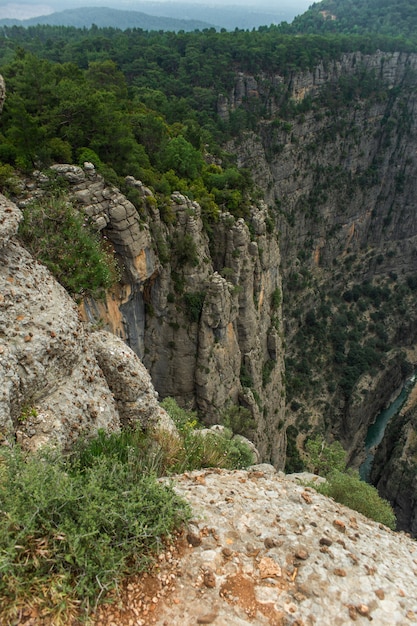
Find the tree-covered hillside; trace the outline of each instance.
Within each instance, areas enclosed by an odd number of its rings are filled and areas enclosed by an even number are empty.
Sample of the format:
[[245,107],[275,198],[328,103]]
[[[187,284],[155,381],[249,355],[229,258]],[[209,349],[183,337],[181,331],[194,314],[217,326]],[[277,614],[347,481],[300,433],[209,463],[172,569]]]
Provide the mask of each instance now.
[[[229,199],[235,194],[240,198],[242,179],[230,170],[231,160],[223,159],[223,167],[207,167],[204,152],[218,153],[228,139],[246,130],[255,130],[260,119],[271,116],[264,103],[272,98],[278,111],[274,116],[284,119],[295,111],[286,83],[274,84],[272,78],[276,73],[288,78],[294,71],[303,71],[352,51],[371,53],[377,50],[414,50],[414,44],[385,37],[318,35],[294,36],[283,33],[280,27],[263,28],[256,31],[217,32],[213,29],[193,33],[149,32],[133,29],[124,32],[110,28],[81,29],[45,26],[27,28],[3,27],[0,31],[0,69],[6,81],[8,95],[1,123],[0,160],[5,164],[24,168],[43,167],[54,161],[78,161],[86,158],[85,149],[92,151],[91,160],[121,176],[132,174],[163,193],[178,188],[210,203],[226,201],[229,210],[237,201]],[[234,89],[235,76],[240,72],[262,77],[262,96],[243,102],[225,118],[218,115],[218,98]]]
[[363,34],[368,33],[389,35],[395,37],[399,36],[412,39],[416,37],[417,9],[417,4],[411,0],[323,0],[322,2],[314,3],[307,12],[295,18],[291,26],[291,32],[308,33],[351,33]]

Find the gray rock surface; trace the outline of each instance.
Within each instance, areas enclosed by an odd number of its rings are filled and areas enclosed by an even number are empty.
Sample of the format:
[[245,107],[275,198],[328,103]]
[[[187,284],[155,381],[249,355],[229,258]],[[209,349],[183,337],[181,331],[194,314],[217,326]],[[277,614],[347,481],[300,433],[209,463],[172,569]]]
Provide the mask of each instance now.
[[[95,169],[93,165],[87,162],[83,168],[74,165],[62,164],[53,165],[51,169],[66,179],[70,184],[70,194],[78,206],[92,222],[99,232],[105,230],[105,234],[112,243],[116,251],[123,259],[124,268],[129,277],[130,281],[142,282],[151,276],[154,271],[157,260],[154,254],[148,225],[140,221],[138,213],[135,207],[117,188],[106,183],[103,178]],[[136,186],[143,197],[147,196],[148,190],[141,184]]]
[[40,263],[36,262],[15,237],[21,214],[15,205],[0,194],[0,433],[3,438],[17,441],[26,449],[32,450],[49,443],[56,443],[65,448],[71,445],[81,433],[89,434],[101,429],[116,431],[125,423],[138,423],[144,427],[160,423],[172,430],[172,425],[166,413],[158,405],[155,392],[148,374],[133,351],[121,339],[101,331],[90,335],[80,318],[77,306],[65,290]]
[[106,331],[93,332],[89,338],[89,342],[98,363],[105,377],[116,403],[120,421],[121,427],[131,427],[139,422],[143,428],[156,428],[164,425],[170,430],[175,430],[166,413],[157,401],[158,395],[155,391],[149,374],[137,356],[121,339]]
[[273,467],[263,464],[251,468],[247,471],[203,470],[175,477],[175,489],[191,504],[193,517],[184,536],[185,545],[167,548],[160,556],[153,575],[128,583],[123,598],[123,610],[119,612],[117,605],[108,607],[99,614],[94,626],[125,625],[133,623],[137,626],[181,626],[199,624],[218,626],[350,626],[353,622],[383,626],[405,626],[417,623],[417,543],[402,533],[396,533],[298,483],[298,478],[277,473]]
[[[225,211],[214,226],[211,246],[200,205],[178,192],[172,193],[169,205],[162,210],[151,191],[132,177],[127,177],[126,184],[135,190],[140,211],[115,187],[107,185],[91,164],[85,162],[84,167],[63,164],[55,165],[51,169],[69,183],[68,196],[114,246],[122,268],[120,285],[101,303],[86,299],[81,307],[85,319],[102,323],[114,334],[123,338],[143,361],[160,396],[173,396],[180,405],[199,410],[207,424],[219,423],[228,405],[240,405],[249,410],[256,423],[254,442],[262,459],[274,462],[279,467],[284,467],[286,442],[285,430],[279,426],[284,410],[282,323],[280,304],[274,311],[271,306],[272,293],[281,289],[279,246],[276,237],[267,229],[268,209],[262,202],[251,208],[250,227],[241,219],[237,219]],[[40,183],[44,174],[37,173],[35,179],[26,181],[29,195],[42,193]],[[138,409],[127,402],[124,409],[126,422],[130,420],[129,411]]]

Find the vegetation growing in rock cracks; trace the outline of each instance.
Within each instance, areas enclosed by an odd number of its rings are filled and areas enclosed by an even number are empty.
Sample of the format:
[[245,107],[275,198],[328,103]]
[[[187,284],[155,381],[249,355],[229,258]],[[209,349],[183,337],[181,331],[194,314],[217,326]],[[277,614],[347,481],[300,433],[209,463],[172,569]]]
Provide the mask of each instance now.
[[[219,467],[227,469],[241,469],[253,464],[252,453],[247,445],[237,439],[232,438],[232,432],[227,429],[222,433],[201,433],[195,412],[181,409],[173,398],[167,398],[161,403],[173,420],[179,432],[180,436],[175,449],[172,445],[172,437],[168,442],[168,453],[172,455],[170,473],[174,473],[206,467]],[[161,444],[166,447],[163,436]]]
[[156,477],[205,467],[242,468],[253,462],[250,450],[240,442],[218,434],[202,434],[197,427],[196,414],[182,410],[171,397],[163,403],[179,429],[177,435],[162,430],[149,434],[138,429],[112,433],[101,431],[93,438],[80,441],[66,457],[57,450],[43,450],[29,457],[17,448],[0,448],[0,624],[18,624],[21,611],[29,606],[35,613],[51,619],[54,626],[70,624],[73,618],[85,617],[116,588],[119,581],[128,574],[144,571],[152,561],[153,556],[163,544],[189,517],[188,506],[175,493],[170,484],[158,482]]
[[52,195],[33,200],[23,211],[24,218],[19,228],[19,234],[25,245],[34,257],[47,266],[55,277],[71,294],[76,296],[87,295],[101,297],[118,279],[117,265],[110,248],[106,248],[106,242],[93,228],[86,217],[77,211],[67,199],[59,195]]
[[351,470],[346,471],[346,455],[340,443],[327,444],[321,436],[316,436],[308,441],[305,446],[306,456],[305,462],[309,470],[326,478],[326,482],[319,485],[313,484],[314,488],[319,492],[350,508],[355,510],[375,521],[384,524],[393,530],[396,526],[396,519],[395,514],[389,502],[379,496],[377,489],[371,485],[361,480],[358,473]]

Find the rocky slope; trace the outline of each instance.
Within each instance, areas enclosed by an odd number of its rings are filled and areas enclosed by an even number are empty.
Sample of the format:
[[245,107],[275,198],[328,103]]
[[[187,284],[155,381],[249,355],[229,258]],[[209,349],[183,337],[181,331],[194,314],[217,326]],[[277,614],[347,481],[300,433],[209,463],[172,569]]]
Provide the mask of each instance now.
[[266,464],[243,471],[233,472],[206,470],[180,476],[175,479],[176,489],[192,505],[193,519],[184,539],[162,553],[153,575],[128,581],[121,592],[122,606],[106,606],[95,618],[96,626],[137,624],[143,626],[151,624],[179,626],[183,624],[212,624],[216,626],[270,625],[279,626],[340,626],[371,621],[379,626],[410,625],[417,622],[417,543],[403,534],[397,534],[318,494],[312,488],[303,486],[306,475],[285,476]]
[[3,440],[17,440],[23,448],[32,450],[46,443],[56,442],[66,449],[82,434],[91,434],[101,428],[111,432],[131,423],[139,423],[145,428],[160,424],[166,428],[173,428],[170,420],[159,404],[149,375],[137,356],[121,339],[106,331],[87,332],[75,303],[45,267],[35,261],[16,239],[16,231],[22,215],[15,205],[0,194],[0,430]]

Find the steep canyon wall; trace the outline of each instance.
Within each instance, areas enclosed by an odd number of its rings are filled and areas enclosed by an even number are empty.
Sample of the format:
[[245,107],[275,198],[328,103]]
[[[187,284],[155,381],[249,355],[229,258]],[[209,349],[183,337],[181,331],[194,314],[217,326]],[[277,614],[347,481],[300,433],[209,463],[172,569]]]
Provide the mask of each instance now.
[[[164,206],[144,184],[129,177],[126,182],[138,199],[134,205],[119,190],[105,183],[93,167],[55,166],[55,171],[68,180],[70,196],[111,242],[121,263],[121,282],[104,303],[84,300],[82,309],[85,320],[101,323],[127,342],[143,360],[161,397],[173,396],[183,405],[197,409],[208,423],[222,421],[225,409],[239,406],[263,459],[284,467],[287,425],[295,425],[298,443],[315,428],[342,441],[354,466],[360,462],[366,429],[408,374],[417,341],[417,223],[415,205],[417,190],[416,55],[379,52],[373,55],[349,54],[336,61],[323,62],[311,71],[277,76],[238,75],[231,93],[219,94],[217,111],[225,120],[240,106],[256,116],[256,125],[226,145],[237,156],[239,165],[249,168],[266,201],[254,204],[247,222],[224,211],[210,229],[205,226],[199,204],[175,192]],[[39,183],[29,180],[26,193],[31,194]]]
[[[263,458],[282,468],[285,462],[286,441],[283,414],[285,402],[282,333],[280,256],[277,237],[270,227],[266,205],[253,206],[249,223],[223,212],[209,235],[203,224],[200,206],[179,193],[172,194],[169,206],[159,207],[155,195],[140,182],[130,177],[126,181],[139,198],[139,210],[117,189],[108,185],[89,163],[82,168],[69,165],[55,165],[52,169],[69,183],[68,195],[113,245],[121,266],[121,284],[101,303],[86,299],[82,306],[83,317],[89,322],[102,324],[127,342],[143,360],[161,397],[173,396],[181,405],[198,410],[207,424],[223,422],[225,413],[232,411],[241,424],[237,427],[253,439]],[[26,194],[41,193],[42,173],[26,182]]]
[[[417,236],[416,204],[417,190],[416,55],[379,52],[373,55],[347,54],[337,61],[324,62],[311,71],[287,76],[239,76],[234,91],[222,97],[219,103],[220,114],[227,117],[238,106],[264,112],[258,129],[229,144],[229,150],[237,152],[240,165],[250,169],[263,189],[280,234],[284,296],[286,355],[297,363],[294,376],[304,380],[297,368],[304,354],[308,360],[309,378],[317,385],[310,395],[298,387],[289,396],[287,419],[297,419],[291,409],[291,398],[306,407],[307,418],[342,440],[352,459],[358,459],[368,424],[405,378],[404,355],[413,363],[412,350],[416,342],[415,294],[403,289],[404,283],[413,286],[417,267]],[[350,350],[354,332],[357,349],[372,339],[374,347],[382,337],[385,343],[378,362],[371,370],[356,363]],[[328,381],[332,376],[337,384],[345,373],[356,377],[343,389],[322,383],[320,371],[324,364]],[[322,341],[322,359],[309,352],[308,343]],[[341,372],[340,362],[350,354],[351,362]],[[348,331],[337,341],[337,324]],[[337,349],[339,361],[333,359]]]

